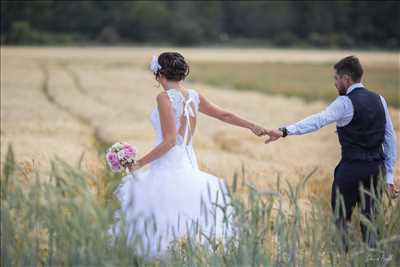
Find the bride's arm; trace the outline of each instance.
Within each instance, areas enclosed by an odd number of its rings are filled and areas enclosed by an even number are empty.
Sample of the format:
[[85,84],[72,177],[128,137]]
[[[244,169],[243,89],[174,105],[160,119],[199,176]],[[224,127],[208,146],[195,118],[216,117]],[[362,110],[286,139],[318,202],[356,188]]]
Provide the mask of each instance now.
[[157,100],[163,137],[163,141],[147,154],[137,161],[131,169],[134,170],[139,168],[157,159],[170,150],[176,143],[176,130],[175,119],[171,104],[169,99],[167,93],[163,92],[157,96]]
[[229,124],[230,124],[251,130],[255,134],[259,136],[266,134],[267,130],[249,121],[244,119],[233,113],[225,110],[210,102],[204,97],[200,93],[199,97],[200,97],[199,111],[209,116],[213,117]]

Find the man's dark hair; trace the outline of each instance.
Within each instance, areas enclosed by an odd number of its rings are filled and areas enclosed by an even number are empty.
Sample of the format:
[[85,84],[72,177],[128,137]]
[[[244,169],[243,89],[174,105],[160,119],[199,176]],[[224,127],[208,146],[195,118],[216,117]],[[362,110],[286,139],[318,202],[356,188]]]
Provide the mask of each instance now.
[[346,74],[350,76],[354,82],[360,82],[361,79],[363,74],[363,69],[360,63],[358,58],[354,56],[349,56],[342,59],[334,65],[334,68],[339,75],[341,75]]

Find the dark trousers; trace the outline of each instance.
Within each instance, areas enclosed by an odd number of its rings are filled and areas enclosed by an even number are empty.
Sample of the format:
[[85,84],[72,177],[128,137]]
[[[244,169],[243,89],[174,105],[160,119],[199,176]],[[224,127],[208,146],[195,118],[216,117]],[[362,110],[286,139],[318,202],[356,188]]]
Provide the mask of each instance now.
[[[338,227],[342,230],[344,245],[346,252],[348,249],[347,236],[347,226],[346,222],[350,222],[353,210],[357,204],[361,209],[361,213],[370,220],[372,220],[374,215],[376,206],[376,200],[368,194],[364,192],[361,188],[368,192],[375,192],[376,198],[379,199],[382,194],[382,182],[380,181],[381,175],[384,170],[384,165],[382,161],[346,161],[342,160],[335,169],[334,175],[334,179],[332,187],[331,204],[335,217],[335,221]],[[363,240],[373,247],[375,246],[377,236],[372,233],[368,230],[367,226],[361,223],[361,228]],[[339,196],[339,194],[342,198],[342,201]]]

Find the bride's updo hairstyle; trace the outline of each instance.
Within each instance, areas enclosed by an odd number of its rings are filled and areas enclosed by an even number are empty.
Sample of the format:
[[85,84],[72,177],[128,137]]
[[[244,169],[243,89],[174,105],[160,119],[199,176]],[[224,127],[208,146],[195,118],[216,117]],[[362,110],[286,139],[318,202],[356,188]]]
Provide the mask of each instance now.
[[182,55],[176,52],[165,52],[161,54],[160,54],[158,58],[158,62],[161,68],[157,73],[156,76],[160,74],[162,74],[167,80],[178,81],[184,80],[189,74],[189,66]]

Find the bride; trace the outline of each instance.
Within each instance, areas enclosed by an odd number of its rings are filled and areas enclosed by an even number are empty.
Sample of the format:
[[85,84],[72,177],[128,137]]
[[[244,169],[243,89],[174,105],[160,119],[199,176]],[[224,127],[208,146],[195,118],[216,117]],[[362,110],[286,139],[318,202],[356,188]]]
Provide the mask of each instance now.
[[[151,114],[151,121],[156,134],[156,147],[129,167],[131,174],[125,176],[115,193],[121,205],[121,209],[116,213],[117,223],[112,226],[110,230],[111,236],[118,237],[124,231],[129,242],[137,241],[136,246],[137,252],[143,255],[157,256],[166,252],[171,241],[194,236],[201,240],[204,236],[227,240],[232,233],[232,219],[233,211],[229,204],[230,200],[223,180],[200,170],[198,166],[192,144],[192,140],[196,127],[198,113],[200,112],[230,124],[248,129],[258,136],[265,135],[268,131],[230,112],[224,110],[210,102],[202,95],[192,89],[186,89],[182,82],[189,73],[189,66],[181,54],[174,52],[166,52],[153,59],[150,67],[156,79],[162,86],[163,90],[157,97],[157,106]],[[147,170],[138,170],[149,163],[151,167]]]

